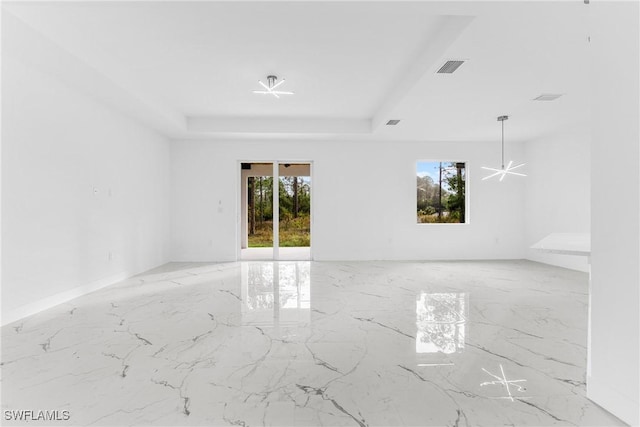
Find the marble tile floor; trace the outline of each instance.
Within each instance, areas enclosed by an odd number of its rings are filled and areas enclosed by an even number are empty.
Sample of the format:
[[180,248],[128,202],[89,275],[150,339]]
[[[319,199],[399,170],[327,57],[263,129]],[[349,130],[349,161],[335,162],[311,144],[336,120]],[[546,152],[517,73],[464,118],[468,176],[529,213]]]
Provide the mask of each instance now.
[[[169,264],[2,328],[1,374],[3,425],[110,425],[369,426],[519,426],[578,425],[611,426],[624,424],[585,397],[587,301],[587,274],[524,261],[470,262],[248,262],[213,264]],[[7,421],[7,411],[51,411],[68,411],[68,421]]]

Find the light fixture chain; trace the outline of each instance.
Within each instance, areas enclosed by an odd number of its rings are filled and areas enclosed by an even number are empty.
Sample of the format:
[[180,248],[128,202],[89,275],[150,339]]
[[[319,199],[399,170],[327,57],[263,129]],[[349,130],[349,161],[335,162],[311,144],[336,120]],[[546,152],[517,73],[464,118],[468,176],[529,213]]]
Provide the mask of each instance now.
[[504,169],[504,120],[501,121],[502,127],[502,169]]

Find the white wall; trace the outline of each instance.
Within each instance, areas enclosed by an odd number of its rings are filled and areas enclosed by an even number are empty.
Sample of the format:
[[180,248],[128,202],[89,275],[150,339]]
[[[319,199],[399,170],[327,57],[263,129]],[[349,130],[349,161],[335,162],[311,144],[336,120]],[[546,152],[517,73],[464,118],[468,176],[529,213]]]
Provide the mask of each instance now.
[[[36,69],[5,55],[2,61],[2,309],[2,320],[6,323],[125,277],[168,261],[169,199],[169,142],[121,115],[95,102]],[[5,38],[3,45],[12,41]]]
[[[591,173],[590,144],[591,136],[587,122],[561,131],[553,135],[527,142],[525,146],[527,165],[525,212],[525,233],[526,257],[531,260],[587,272],[589,267],[586,257],[542,253],[527,248],[551,233],[589,233],[591,224],[590,219],[590,187]],[[615,185],[610,180],[609,185]]]
[[[495,165],[500,159],[499,143],[429,143],[355,142],[243,141],[173,141],[171,145],[172,157],[172,261],[219,261],[236,259],[239,239],[238,233],[239,161],[313,161],[312,194],[313,213],[312,244],[314,260],[428,259],[467,259],[522,258],[524,254],[524,181],[518,177],[510,177],[500,184],[497,180],[481,181],[483,165]],[[416,225],[416,186],[415,169],[417,160],[459,160],[468,162],[468,188],[470,225]],[[523,148],[515,143],[508,148],[516,160],[523,157]],[[222,213],[217,209],[222,202]]]
[[639,2],[591,2],[592,98],[592,150],[591,214],[592,218],[591,348],[590,355],[591,372],[587,379],[587,396],[631,425],[640,425],[640,394],[639,390],[640,336],[639,300],[640,270],[640,183],[639,164],[640,154],[639,39]]

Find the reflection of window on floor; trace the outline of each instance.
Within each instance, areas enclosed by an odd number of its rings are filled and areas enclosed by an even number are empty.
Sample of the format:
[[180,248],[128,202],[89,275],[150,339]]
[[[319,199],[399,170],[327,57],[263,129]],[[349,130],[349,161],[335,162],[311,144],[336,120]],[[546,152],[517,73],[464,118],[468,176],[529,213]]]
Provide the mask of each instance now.
[[274,278],[273,263],[257,263],[248,265],[248,276],[247,298],[245,299],[246,305],[249,310],[272,309],[274,305]]
[[277,327],[295,323],[308,321],[310,317],[310,264],[306,262],[275,263],[271,262],[256,262],[242,265],[243,324],[250,324]]
[[416,323],[417,327],[416,348],[416,353],[439,353],[450,354],[463,351],[465,343],[465,326],[467,315],[466,293],[428,293],[422,292],[417,299],[416,310]]
[[417,223],[465,223],[467,218],[466,211],[466,193],[465,186],[466,172],[465,162],[443,161],[419,161],[417,165]]
[[310,272],[308,263],[288,263],[288,264],[279,264],[280,307],[284,309],[310,309]]

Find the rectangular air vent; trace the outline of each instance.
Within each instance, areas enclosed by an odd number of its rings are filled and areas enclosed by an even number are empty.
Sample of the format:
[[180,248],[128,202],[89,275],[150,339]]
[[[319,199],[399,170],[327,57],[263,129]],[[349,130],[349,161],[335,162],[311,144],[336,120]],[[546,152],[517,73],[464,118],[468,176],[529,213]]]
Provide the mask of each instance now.
[[456,71],[465,61],[463,60],[447,60],[449,61],[445,62],[437,72],[437,73],[441,73],[450,74]]
[[541,94],[541,95],[533,99],[535,101],[552,101],[557,99],[563,95],[561,94]]
[[394,126],[398,124],[401,121],[398,119],[391,119],[393,120],[390,120],[385,124],[389,126]]

